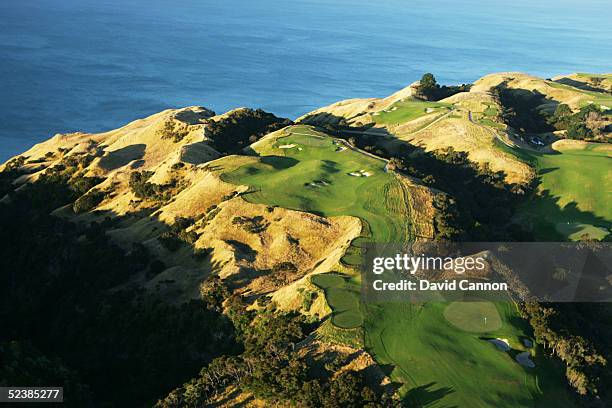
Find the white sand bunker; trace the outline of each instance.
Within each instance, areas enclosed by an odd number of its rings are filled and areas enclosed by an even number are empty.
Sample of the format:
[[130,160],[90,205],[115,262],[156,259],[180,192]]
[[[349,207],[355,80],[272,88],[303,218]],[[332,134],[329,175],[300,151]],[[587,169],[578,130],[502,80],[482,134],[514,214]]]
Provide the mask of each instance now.
[[283,145],[277,146],[281,149],[290,149],[295,147],[297,145],[293,144],[286,144],[288,145]]
[[379,116],[380,114],[380,112],[377,112],[373,113],[373,116]]
[[517,354],[515,358],[518,363],[525,367],[531,368],[535,368],[535,363],[531,360],[529,351],[525,351],[518,354]]
[[324,187],[329,185],[330,183],[324,180],[315,180],[315,181],[308,183],[307,186],[319,188]]
[[436,109],[432,108],[428,108],[424,111],[427,113],[430,113],[434,111]]
[[495,339],[489,339],[488,341],[492,343],[499,349],[503,351],[509,351],[511,348],[509,344],[507,339],[497,338]]
[[348,175],[356,177],[369,177],[373,174],[362,169],[356,172],[352,172],[348,173]]

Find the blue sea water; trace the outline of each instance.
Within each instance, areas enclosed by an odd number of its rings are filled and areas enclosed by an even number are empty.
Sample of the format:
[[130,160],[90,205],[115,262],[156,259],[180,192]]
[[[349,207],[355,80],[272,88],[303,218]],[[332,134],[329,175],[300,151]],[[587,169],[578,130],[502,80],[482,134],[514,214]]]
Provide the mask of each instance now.
[[378,1],[316,0],[271,1],[267,0],[1,0],[0,5],[0,162],[57,132],[106,130],[169,107],[202,105],[221,112],[237,106],[260,107],[291,119],[325,104],[349,97],[386,96],[419,78],[425,72],[433,72],[442,83],[468,83],[490,72],[518,70],[546,77],[573,72],[611,72],[612,53],[612,2],[608,0],[465,0],[382,0]]

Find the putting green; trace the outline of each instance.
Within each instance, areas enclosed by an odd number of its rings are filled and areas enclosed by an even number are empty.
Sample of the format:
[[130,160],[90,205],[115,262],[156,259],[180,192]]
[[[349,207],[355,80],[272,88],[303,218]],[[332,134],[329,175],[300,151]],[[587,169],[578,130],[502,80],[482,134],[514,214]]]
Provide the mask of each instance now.
[[467,332],[480,333],[488,332],[497,330],[502,327],[502,320],[494,304],[487,301],[473,301],[471,302],[453,302],[446,307],[444,311],[444,316],[446,320],[456,327]]

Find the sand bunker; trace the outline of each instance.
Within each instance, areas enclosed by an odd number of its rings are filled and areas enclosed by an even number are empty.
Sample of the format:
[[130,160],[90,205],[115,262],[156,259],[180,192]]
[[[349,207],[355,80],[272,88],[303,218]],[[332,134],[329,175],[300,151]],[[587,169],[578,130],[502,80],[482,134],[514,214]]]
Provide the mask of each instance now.
[[306,186],[320,188],[320,187],[324,187],[330,185],[330,183],[324,180],[316,180],[312,182],[306,184]]
[[348,175],[356,177],[369,177],[373,174],[362,169],[356,172],[352,172],[348,173]]
[[277,146],[281,149],[290,149],[295,147],[297,145],[293,144],[289,144],[287,145],[283,145]]
[[495,339],[489,339],[488,341],[492,343],[499,349],[503,351],[509,351],[511,348],[509,344],[507,339],[497,338]]
[[525,367],[531,368],[535,368],[535,363],[531,360],[529,351],[525,351],[518,354],[517,354],[515,358],[518,363]]

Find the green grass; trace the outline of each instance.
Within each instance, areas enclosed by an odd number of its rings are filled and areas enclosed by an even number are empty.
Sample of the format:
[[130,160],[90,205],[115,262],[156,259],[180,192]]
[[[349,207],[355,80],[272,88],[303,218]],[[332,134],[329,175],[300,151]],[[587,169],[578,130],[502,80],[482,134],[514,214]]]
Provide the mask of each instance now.
[[355,282],[351,282],[349,276],[333,273],[328,273],[324,274],[317,274],[311,278],[312,282],[319,287],[324,290],[326,298],[333,311],[332,322],[340,328],[349,329],[361,326],[363,322],[363,318],[360,309],[359,287]]
[[[257,190],[244,196],[248,202],[278,205],[285,208],[307,211],[326,216],[352,215],[366,221],[369,227],[371,238],[377,242],[404,242],[412,237],[409,217],[409,209],[405,201],[396,196],[404,194],[402,186],[393,174],[384,171],[386,162],[349,149],[338,151],[343,146],[332,138],[317,132],[306,126],[293,126],[290,135],[282,137],[270,145],[261,144],[256,148],[260,154],[267,154],[259,160],[222,175],[222,179],[231,183],[248,185]],[[363,171],[371,175],[368,177],[354,177],[348,173]],[[289,149],[278,148],[280,145],[296,145]]]
[[[350,215],[360,218],[363,222],[361,237],[354,240],[342,260],[346,264],[355,266],[361,264],[362,246],[365,241],[404,243],[412,238],[409,208],[404,196],[406,192],[394,175],[384,171],[385,161],[376,159],[350,149],[338,150],[345,145],[307,126],[293,126],[288,135],[269,142],[258,143],[255,149],[262,156],[259,160],[222,175],[222,179],[228,182],[250,186],[256,190],[242,197],[249,202],[277,205],[286,208],[307,211],[327,216]],[[359,306],[358,286],[356,282],[347,282],[338,286],[328,286],[320,281],[323,277],[315,277],[313,281],[325,290],[327,300],[334,311],[333,322],[341,328],[354,327],[361,324],[362,316]],[[369,177],[354,177],[348,173],[362,171],[369,173]],[[279,148],[287,145],[295,145],[291,148]]]
[[478,123],[487,126],[499,129],[505,129],[505,125],[502,124],[495,121],[494,118],[498,115],[499,111],[497,107],[493,104],[489,103],[484,103],[487,107],[482,113],[482,117],[478,118]]
[[489,118],[484,118],[479,120],[479,123],[483,125],[492,127],[503,130],[506,128],[505,125],[502,124],[494,121]]
[[610,153],[602,150],[602,145],[591,143],[584,149],[568,149],[555,154],[551,154],[522,151],[516,151],[520,158],[534,164],[538,174],[538,194],[526,205],[522,208],[521,215],[522,221],[530,224],[538,239],[543,240],[567,239],[575,240],[586,234],[591,238],[601,239],[612,230],[612,192],[609,187],[612,183],[612,158]]
[[444,318],[454,326],[462,330],[476,333],[487,332],[500,329],[503,323],[501,317],[493,303],[481,301],[476,301],[472,302],[454,302],[448,305],[444,311]]
[[[485,335],[510,337],[519,349],[518,338],[530,332],[511,303],[495,304],[502,323],[497,331],[478,334],[457,328],[454,324],[467,325],[471,317],[480,316],[478,310],[462,310],[459,305],[450,310],[452,324],[443,316],[447,303],[428,303],[419,305],[408,303],[360,303],[358,278],[329,273],[312,276],[312,282],[322,288],[333,311],[331,322],[341,334],[346,333],[350,341],[355,341],[355,330],[362,325],[366,347],[380,364],[390,364],[392,380],[406,384],[400,391],[411,401],[415,401],[422,406],[532,406],[541,395],[538,384],[547,383],[549,378],[558,374],[557,368],[546,369],[547,359],[535,359],[545,367],[529,371],[514,361],[511,354],[498,351],[495,346],[479,337]],[[348,215],[359,217],[364,225],[361,236],[353,241],[342,262],[353,265],[359,264],[364,242],[403,243],[413,239],[406,197],[407,192],[393,175],[384,171],[384,162],[349,149],[339,151],[340,143],[306,126],[293,126],[280,139],[259,141],[253,148],[261,157],[221,176],[225,181],[251,186],[256,191],[243,196],[247,201],[318,213],[325,216]],[[490,305],[479,309],[495,322],[495,316]],[[353,177],[346,174],[361,170],[369,172],[371,177]],[[561,388],[550,393],[550,401],[564,394]],[[563,383],[560,377],[550,381],[560,388]],[[326,336],[336,337],[328,325],[325,330]],[[295,145],[288,149],[280,149],[281,145]],[[481,388],[487,383],[486,393]]]
[[499,112],[496,106],[489,104],[487,104],[487,109],[485,109],[484,113],[486,116],[493,117],[497,116],[498,112]]
[[[536,407],[573,406],[566,401],[561,367],[552,366],[550,361],[533,351],[536,368],[530,369],[522,367],[514,359],[515,354],[525,349],[520,340],[530,331],[525,322],[520,319],[513,303],[507,302],[488,303],[487,314],[492,315],[491,307],[495,308],[503,324],[494,330],[475,333],[457,328],[445,318],[445,310],[449,307],[447,303],[435,302],[417,304],[397,303],[368,304],[364,327],[366,348],[376,356],[378,362],[389,367],[392,379],[404,384],[401,390],[409,407]],[[497,337],[508,339],[513,350],[507,352],[501,351],[485,339]],[[454,304],[451,314],[457,314],[462,307],[473,308],[470,302]]]
[[316,330],[316,338],[327,343],[343,345],[359,349],[364,349],[363,338],[363,331],[362,327],[347,329],[340,328],[332,323],[332,319],[327,319],[322,322],[320,326]]
[[375,122],[379,124],[385,124],[390,125],[408,122],[430,113],[444,111],[450,108],[453,105],[444,103],[411,100],[402,101],[396,102],[384,111],[380,111],[378,115],[373,116]]

